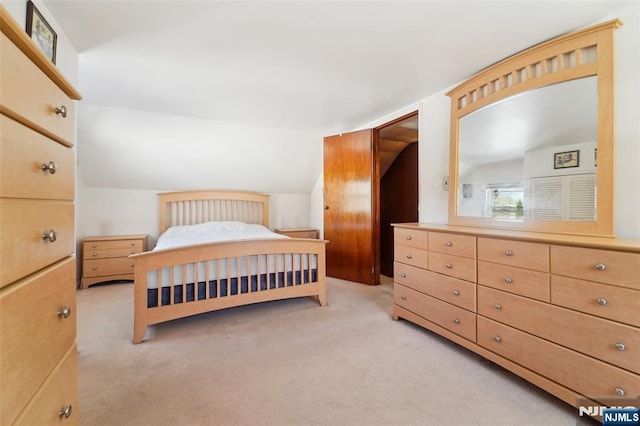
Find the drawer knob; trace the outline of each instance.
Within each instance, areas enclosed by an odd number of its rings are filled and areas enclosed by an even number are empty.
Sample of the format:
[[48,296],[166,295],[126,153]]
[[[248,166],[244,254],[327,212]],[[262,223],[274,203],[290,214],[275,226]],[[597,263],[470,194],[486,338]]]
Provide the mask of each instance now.
[[453,293],[453,295],[458,296],[460,295],[460,292],[458,290],[454,290]]
[[453,265],[449,263],[448,263],[445,265],[447,269],[452,269],[453,267]]
[[502,338],[500,336],[496,335],[497,336],[493,336],[495,337],[493,338],[495,342],[499,343],[502,342]]
[[43,172],[48,172],[52,175],[56,173],[57,171],[57,166],[54,161],[49,161],[49,163],[43,163],[41,166]]
[[501,304],[497,303],[495,304],[494,305],[494,309],[499,310],[502,308]]
[[511,284],[513,281],[514,280],[510,277],[505,277],[504,281],[506,282],[504,283]]
[[64,318],[68,318],[71,314],[71,309],[69,306],[65,306],[58,309],[57,314],[60,317]]
[[72,412],[72,406],[70,403],[60,410],[59,415],[61,417],[68,418],[71,416]]
[[135,265],[136,264],[132,263],[129,265],[133,268]]
[[412,236],[408,235],[406,237],[407,240],[412,240]]
[[510,250],[508,249],[504,251],[504,255],[507,256],[512,256],[513,254],[514,253]]
[[460,324],[460,319],[458,318],[454,318],[453,321],[455,324]]
[[57,240],[57,233],[54,229],[51,230],[47,232],[46,231],[42,233],[42,239],[44,240],[48,240],[48,241],[53,243],[54,242]]
[[95,271],[99,268],[97,266],[93,266],[92,269],[93,270]]
[[406,296],[402,295],[404,296],[401,296],[401,298],[402,300],[406,300]]
[[133,246],[131,247],[135,246],[135,243],[134,242],[130,242],[130,246]]
[[623,343],[618,342],[618,343],[615,344],[615,348],[619,351],[625,351],[626,349],[626,345]]
[[607,304],[607,300],[604,298],[597,298],[596,301],[597,304],[601,306],[605,306]]
[[602,263],[599,263],[595,265],[595,268],[599,271],[604,271],[606,269],[606,265]]
[[622,388],[618,387],[616,387],[614,391],[617,396],[621,397],[625,396],[625,392]]
[[68,117],[67,116],[67,110],[66,106],[62,105],[63,106],[57,107],[55,109],[55,114],[58,115],[62,116],[64,118]]
[[403,272],[399,275],[404,278],[407,276],[406,273]]
[[411,259],[412,257],[412,255],[411,254],[407,254],[406,257],[407,259]]
[[93,257],[97,257],[97,253],[95,251],[92,255]]
[[452,242],[450,241],[446,241],[445,245],[448,247],[452,247]]

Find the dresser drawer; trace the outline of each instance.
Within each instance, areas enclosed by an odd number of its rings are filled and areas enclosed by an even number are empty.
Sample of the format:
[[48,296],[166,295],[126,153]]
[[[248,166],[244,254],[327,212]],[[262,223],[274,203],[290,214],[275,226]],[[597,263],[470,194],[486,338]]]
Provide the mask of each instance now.
[[128,257],[129,255],[136,254],[142,252],[141,248],[135,247],[130,248],[118,248],[98,250],[94,249],[84,250],[83,253],[83,260],[96,259],[110,258],[119,257]]
[[83,261],[83,277],[95,277],[113,275],[122,275],[131,274],[133,277],[134,269],[134,262],[126,257],[124,258],[111,258],[97,259],[95,260],[91,259]]
[[473,282],[476,282],[476,261],[473,259],[433,252],[429,252],[429,270]]
[[137,249],[139,253],[144,247],[144,238],[138,238],[136,239],[107,239],[91,241],[90,239],[85,239],[85,242],[83,244],[83,248],[86,252],[92,249],[100,250],[113,249]]
[[545,244],[478,237],[478,259],[481,260],[545,272],[549,272],[549,247]]
[[551,246],[551,273],[592,281],[611,284],[640,290],[640,254],[574,247],[562,246]]
[[472,283],[443,275],[415,267],[396,262],[394,265],[394,281],[399,284],[432,296],[468,310],[475,312],[476,308],[476,285]]
[[476,242],[474,236],[434,232],[429,232],[428,243],[429,250],[437,252],[476,259]]
[[395,227],[394,230],[394,241],[396,245],[401,245],[405,246],[414,247],[426,250],[428,249],[428,232],[419,230],[407,229]]
[[414,247],[404,246],[395,246],[394,251],[394,259],[395,261],[423,268],[428,268],[428,250],[419,249]]
[[[9,198],[27,198],[73,200],[75,195],[75,179],[74,172],[75,168],[74,151],[36,132],[5,116],[0,114],[0,151],[2,155],[0,159],[0,197]],[[47,170],[42,169],[46,166]]]
[[[27,406],[14,424],[28,426],[35,425],[78,425],[77,382],[77,347],[74,343],[69,349],[65,356]],[[70,407],[68,411],[68,417],[60,414],[66,407]]]
[[549,274],[544,272],[535,271],[504,265],[482,261],[478,261],[478,283],[487,286],[508,292],[548,302],[550,299],[550,293]]
[[581,394],[591,397],[617,397],[616,390],[618,389],[631,396],[640,394],[640,376],[589,357],[515,329],[478,316],[478,344],[506,358],[516,360],[521,365]]
[[418,315],[471,341],[475,341],[476,327],[476,315],[473,313],[400,285],[394,285],[394,303]]
[[[0,288],[20,278],[49,265],[75,252],[74,206],[73,202],[0,200],[0,254],[2,261],[2,275],[0,279]],[[52,239],[43,237],[45,233]]]
[[551,278],[551,300],[554,304],[606,318],[640,327],[640,291],[623,288],[554,275]]
[[[62,140],[67,144],[71,145],[75,135],[75,106],[72,100],[23,54],[4,34],[0,34],[1,39],[0,60],[0,89],[2,106],[8,110],[7,114],[15,118],[20,117],[20,121],[26,121],[43,133]],[[61,113],[56,115],[56,108],[66,108],[66,117]]]
[[[11,392],[3,392],[1,400],[1,413],[0,423],[9,425],[24,405],[35,393],[40,385],[71,346],[76,336],[75,258],[69,258],[0,292],[0,334],[2,338],[0,342],[0,381],[4,389],[11,389]],[[66,319],[59,310],[69,307],[69,314]]]
[[640,329],[589,315],[484,287],[478,286],[478,314],[527,332],[629,370],[640,373]]

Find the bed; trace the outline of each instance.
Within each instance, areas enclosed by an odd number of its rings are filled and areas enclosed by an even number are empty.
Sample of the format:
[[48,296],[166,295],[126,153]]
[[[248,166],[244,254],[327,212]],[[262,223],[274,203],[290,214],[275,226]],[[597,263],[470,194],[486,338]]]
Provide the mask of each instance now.
[[[325,240],[293,238],[271,232],[268,228],[269,196],[259,193],[215,191],[189,191],[159,194],[159,241],[154,250],[130,256],[134,265],[134,344],[142,343],[148,326],[197,314],[255,303],[299,297],[315,297],[321,306],[326,305],[325,270]],[[182,235],[191,235],[189,240],[181,241]]]

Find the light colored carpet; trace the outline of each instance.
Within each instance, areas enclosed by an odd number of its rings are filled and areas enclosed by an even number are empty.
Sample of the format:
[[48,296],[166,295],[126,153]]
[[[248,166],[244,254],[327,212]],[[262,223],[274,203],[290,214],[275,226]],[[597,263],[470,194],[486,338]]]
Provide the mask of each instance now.
[[328,306],[320,307],[314,299],[306,298],[266,303],[211,313],[150,327],[145,343],[132,345],[133,289],[131,282],[95,286],[78,292],[79,416],[81,425],[471,425],[577,425],[576,410],[497,366],[458,346],[409,322],[391,320],[392,283],[372,287],[334,279],[328,279]]

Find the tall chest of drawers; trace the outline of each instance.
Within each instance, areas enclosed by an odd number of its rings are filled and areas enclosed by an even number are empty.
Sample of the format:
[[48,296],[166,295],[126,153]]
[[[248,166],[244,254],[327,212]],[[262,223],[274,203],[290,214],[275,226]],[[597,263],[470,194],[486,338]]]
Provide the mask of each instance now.
[[75,219],[75,157],[73,147],[75,135],[74,102],[81,97],[40,51],[4,8],[0,5],[0,128],[0,149],[2,153],[0,164],[0,375],[1,390],[0,424],[77,424],[76,402],[77,398],[76,302]]
[[[400,224],[395,226],[394,319],[403,318],[423,326],[508,369],[572,405],[578,405],[583,401],[605,402],[622,397],[633,401],[640,393],[640,242],[519,232],[506,232],[441,225]],[[464,282],[468,287],[467,294],[473,292],[473,303],[468,303],[466,311],[472,313],[466,317],[457,316],[451,308],[447,308],[448,318],[431,305],[451,304],[451,293],[462,294],[459,285]],[[407,257],[414,258],[407,248],[414,241],[427,241],[427,252],[417,271]],[[445,256],[460,256],[465,241],[476,250],[467,249],[462,257],[443,257],[445,250],[431,251],[443,242],[449,251],[458,251]],[[407,301],[427,294],[438,299],[438,303],[418,304]],[[408,292],[406,281],[417,273],[421,274],[408,287],[421,290],[417,293]],[[473,324],[473,330],[462,332],[457,328],[464,321]],[[464,271],[457,276],[451,288],[452,274],[456,269]]]

